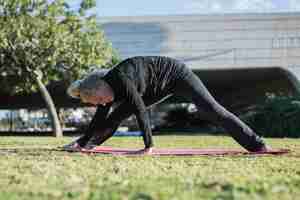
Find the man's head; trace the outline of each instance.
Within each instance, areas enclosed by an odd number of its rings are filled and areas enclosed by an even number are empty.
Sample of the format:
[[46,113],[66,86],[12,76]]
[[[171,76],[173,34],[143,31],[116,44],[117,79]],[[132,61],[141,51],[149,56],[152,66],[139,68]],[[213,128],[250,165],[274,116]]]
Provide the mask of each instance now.
[[103,77],[107,72],[107,70],[100,70],[102,71],[97,71],[90,74],[88,76],[81,80],[76,81],[70,85],[70,86],[67,91],[70,96],[74,98],[79,98],[85,103],[90,103],[95,105],[99,104],[104,105],[113,101],[114,97],[114,93],[112,89],[109,84],[102,79]]

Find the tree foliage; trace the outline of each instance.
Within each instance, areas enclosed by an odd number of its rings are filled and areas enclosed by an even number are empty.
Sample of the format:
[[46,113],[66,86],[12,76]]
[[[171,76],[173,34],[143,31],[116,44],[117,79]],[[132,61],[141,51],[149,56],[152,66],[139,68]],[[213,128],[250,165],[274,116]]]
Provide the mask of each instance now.
[[62,78],[63,73],[68,73],[74,80],[89,70],[91,66],[109,66],[116,57],[110,44],[105,38],[102,31],[97,27],[95,15],[89,14],[90,9],[95,7],[95,0],[83,0],[77,10],[71,8],[67,1],[63,0],[0,0],[0,82],[2,91],[16,93],[26,91],[28,92],[36,89],[36,83],[33,77],[36,71],[43,72],[43,77],[42,82],[46,84],[54,80],[58,80]]

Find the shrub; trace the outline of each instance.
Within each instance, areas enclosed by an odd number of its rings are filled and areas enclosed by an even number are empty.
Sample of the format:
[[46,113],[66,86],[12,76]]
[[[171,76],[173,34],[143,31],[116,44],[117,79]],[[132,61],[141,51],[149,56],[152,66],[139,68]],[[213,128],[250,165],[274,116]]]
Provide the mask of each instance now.
[[243,116],[242,115],[242,119],[261,135],[269,137],[300,137],[300,124],[297,119],[300,119],[300,96],[272,96],[267,98],[267,100],[254,111],[253,111]]

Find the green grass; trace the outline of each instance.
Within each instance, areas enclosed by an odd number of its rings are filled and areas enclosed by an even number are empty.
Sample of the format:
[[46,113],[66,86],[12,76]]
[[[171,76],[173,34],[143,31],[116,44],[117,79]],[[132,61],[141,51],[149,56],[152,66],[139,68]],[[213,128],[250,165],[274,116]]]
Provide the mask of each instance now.
[[[55,147],[62,145],[73,139],[69,137],[58,139],[47,137],[1,137],[0,142],[0,199],[28,199],[32,200],[51,199],[84,199],[95,200],[118,199],[169,200],[184,199],[188,200],[199,199],[227,200],[234,199],[252,200],[261,199],[273,200],[300,199],[300,139],[267,139],[268,144],[275,148],[291,148],[293,152],[284,156],[216,156],[210,157],[206,156],[188,157],[153,157],[149,156],[137,157],[98,155],[85,155],[78,153],[70,153],[54,151]],[[219,147],[240,148],[230,137],[216,136],[155,136],[156,147]],[[129,137],[115,137],[108,141],[106,145],[126,147],[143,147],[141,138]]]

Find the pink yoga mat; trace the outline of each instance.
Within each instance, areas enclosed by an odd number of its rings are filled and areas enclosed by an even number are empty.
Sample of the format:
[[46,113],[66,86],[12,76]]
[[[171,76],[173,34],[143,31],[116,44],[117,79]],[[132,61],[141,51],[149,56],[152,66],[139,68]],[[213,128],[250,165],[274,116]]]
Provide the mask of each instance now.
[[[154,148],[152,154],[150,155],[165,156],[163,155],[186,156],[207,155],[264,155],[268,154],[275,155],[279,155],[284,154],[290,152],[290,150],[286,149],[274,149],[270,151],[252,152],[247,152],[246,150],[234,149],[208,148],[210,149],[198,148],[199,149],[193,148]],[[123,148],[119,148],[103,146],[99,146],[99,147],[94,148],[91,150],[82,150],[81,152],[85,153],[98,154],[122,155],[141,155],[137,153],[141,150],[139,149]]]

